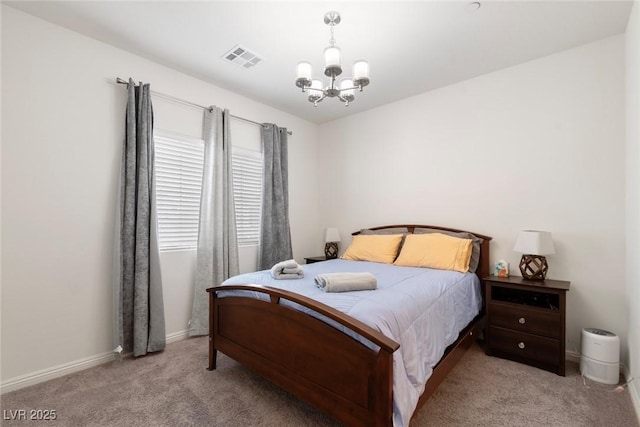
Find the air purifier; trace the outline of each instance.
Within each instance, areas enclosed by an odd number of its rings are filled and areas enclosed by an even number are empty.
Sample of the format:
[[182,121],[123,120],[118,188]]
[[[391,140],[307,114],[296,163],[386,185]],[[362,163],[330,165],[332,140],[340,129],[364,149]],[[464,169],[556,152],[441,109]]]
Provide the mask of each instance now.
[[605,330],[593,328],[586,328],[582,330],[581,339],[581,347],[580,370],[581,374],[585,377],[598,382],[606,384],[618,384],[619,380],[619,367],[620,345],[619,337],[613,333]]

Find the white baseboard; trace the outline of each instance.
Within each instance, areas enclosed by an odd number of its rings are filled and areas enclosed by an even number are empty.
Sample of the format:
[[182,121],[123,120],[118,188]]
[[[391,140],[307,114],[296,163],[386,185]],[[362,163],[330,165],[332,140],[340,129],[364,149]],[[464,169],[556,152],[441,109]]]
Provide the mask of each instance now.
[[638,423],[640,424],[640,391],[638,391],[638,387],[636,384],[638,383],[631,383],[629,389],[632,402],[636,415]]
[[72,362],[41,370],[36,372],[23,375],[10,379],[0,385],[0,393],[2,394],[40,383],[69,374],[100,365],[115,360],[115,356],[113,352],[107,352]]
[[627,370],[625,370],[625,377],[627,381],[631,381],[627,387],[638,422],[640,425],[640,381],[636,380],[632,380],[632,378]]
[[169,344],[183,340],[189,337],[189,332],[188,330],[184,330],[174,333],[170,334],[166,336],[166,343]]
[[628,385],[628,389],[638,422],[640,423],[640,388],[637,381],[634,381]]
[[565,360],[567,360],[573,362],[580,363],[580,353],[570,350],[566,350],[565,355]]
[[[0,394],[6,393],[53,379],[94,367],[115,360],[115,354],[112,352],[108,352],[97,355],[42,370],[12,378],[0,384]],[[188,338],[188,330],[184,330],[166,336],[166,343],[169,344]]]

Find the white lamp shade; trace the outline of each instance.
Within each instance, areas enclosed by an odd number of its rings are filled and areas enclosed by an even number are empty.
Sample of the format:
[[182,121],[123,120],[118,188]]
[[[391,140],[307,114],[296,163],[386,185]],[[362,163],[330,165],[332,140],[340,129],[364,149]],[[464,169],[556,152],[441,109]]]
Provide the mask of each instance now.
[[308,62],[299,62],[297,66],[297,77],[298,79],[302,79],[311,80],[312,78],[312,68],[310,63]]
[[364,78],[368,79],[369,77],[369,65],[367,61],[361,60],[356,62],[355,61],[353,68],[353,79],[355,80],[359,80]]
[[326,48],[324,52],[325,62],[325,68],[336,67],[341,67],[341,53],[340,49],[336,46],[331,46]]
[[346,78],[341,80],[340,89],[344,91],[341,92],[342,95],[354,95],[354,89],[346,90],[343,89],[353,88],[354,87],[353,80],[351,79]]
[[325,242],[340,242],[340,237],[339,230],[336,228],[327,228],[325,232]]
[[311,89],[316,89],[314,90],[322,91],[323,89],[323,85],[321,80],[315,79],[313,81],[312,79]]
[[519,233],[519,235],[513,250],[524,254],[537,255],[547,255],[555,253],[552,237],[550,232],[533,230],[524,230]]

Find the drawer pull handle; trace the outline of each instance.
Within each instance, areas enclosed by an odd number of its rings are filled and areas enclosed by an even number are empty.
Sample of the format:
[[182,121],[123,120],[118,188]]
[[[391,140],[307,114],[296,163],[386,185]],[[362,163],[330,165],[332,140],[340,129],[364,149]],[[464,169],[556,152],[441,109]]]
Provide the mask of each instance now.
[[525,346],[524,342],[520,342],[519,344],[518,342],[518,346],[520,349],[524,349],[525,347]]
[[519,318],[518,322],[521,324],[525,324],[526,323],[526,319],[524,317],[520,317],[522,318]]

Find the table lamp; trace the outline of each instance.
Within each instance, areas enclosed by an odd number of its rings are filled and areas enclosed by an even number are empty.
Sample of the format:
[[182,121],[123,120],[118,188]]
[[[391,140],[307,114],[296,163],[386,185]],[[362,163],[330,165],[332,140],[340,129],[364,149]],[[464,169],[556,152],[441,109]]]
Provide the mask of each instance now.
[[340,236],[339,232],[337,228],[327,228],[325,232],[325,247],[324,252],[327,259],[333,259],[337,258],[338,254],[338,242],[340,242]]
[[548,270],[548,265],[544,255],[549,255],[555,253],[552,237],[550,232],[533,230],[524,230],[519,233],[515,246],[513,250],[523,254],[519,266],[523,278],[531,280],[544,280]]

